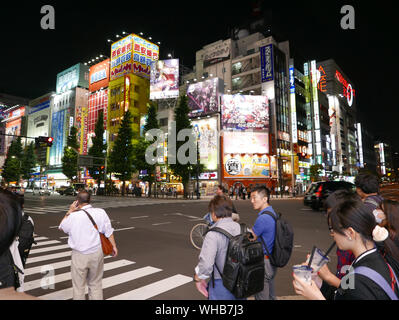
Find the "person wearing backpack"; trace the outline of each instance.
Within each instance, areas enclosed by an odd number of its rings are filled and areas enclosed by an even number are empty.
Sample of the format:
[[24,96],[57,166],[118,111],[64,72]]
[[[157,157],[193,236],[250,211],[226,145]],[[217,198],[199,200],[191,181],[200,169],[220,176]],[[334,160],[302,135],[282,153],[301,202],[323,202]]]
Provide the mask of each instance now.
[[252,229],[250,229],[254,241],[259,238],[263,244],[265,273],[264,278],[264,289],[255,295],[255,300],[276,300],[274,281],[277,270],[277,268],[271,264],[270,255],[269,253],[273,252],[275,240],[276,221],[270,214],[263,214],[268,212],[277,217],[277,215],[269,202],[270,196],[270,190],[265,186],[261,185],[255,187],[251,192],[251,200],[254,210],[258,211],[258,216]]
[[[236,300],[236,297],[224,286],[221,273],[224,267],[227,252],[229,244],[229,238],[218,232],[208,232],[205,236],[199,257],[199,262],[195,268],[194,281],[199,292],[210,300]],[[241,231],[240,225],[232,220],[232,202],[226,195],[216,195],[210,202],[208,206],[208,211],[211,212],[212,220],[215,222],[212,228],[216,227],[226,231],[233,236],[239,235]],[[206,281],[210,279],[209,283]]]
[[[329,215],[329,226],[330,232],[340,250],[349,250],[353,252],[355,259],[348,274],[342,278],[339,288],[335,291],[334,300],[397,300],[399,296],[398,277],[398,269],[384,257],[381,254],[377,248],[374,238],[384,229],[378,226],[374,216],[364,204],[361,200],[350,199],[340,203],[332,209]],[[295,275],[293,275],[293,285],[295,292],[311,300],[323,300],[325,299],[321,292],[313,281],[309,284],[304,282]]]

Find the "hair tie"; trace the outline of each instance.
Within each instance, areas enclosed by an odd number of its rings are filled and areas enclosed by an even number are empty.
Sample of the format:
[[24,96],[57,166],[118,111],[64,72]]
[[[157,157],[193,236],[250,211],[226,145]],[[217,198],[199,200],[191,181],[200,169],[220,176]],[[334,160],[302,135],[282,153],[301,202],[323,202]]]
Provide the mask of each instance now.
[[372,233],[373,237],[373,240],[376,242],[382,242],[386,240],[388,238],[389,234],[388,230],[386,228],[376,225]]

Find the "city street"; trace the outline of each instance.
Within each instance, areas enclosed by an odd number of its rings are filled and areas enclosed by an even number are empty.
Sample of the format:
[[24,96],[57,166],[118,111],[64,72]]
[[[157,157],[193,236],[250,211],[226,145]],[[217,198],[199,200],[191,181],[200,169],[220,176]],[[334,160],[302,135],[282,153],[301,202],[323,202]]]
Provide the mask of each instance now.
[[[119,251],[118,258],[105,258],[104,287],[104,299],[140,299],[181,300],[204,299],[196,290],[192,282],[193,271],[197,261],[199,252],[190,243],[189,232],[207,211],[208,200],[173,200],[111,197],[93,197],[93,206],[105,208],[112,222]],[[57,227],[69,205],[75,198],[56,195],[38,197],[26,194],[25,211],[30,213],[36,224],[35,231],[37,235],[38,245],[33,247],[28,261],[25,287],[28,293],[46,299],[72,299],[70,272],[70,250],[67,244],[67,237]],[[291,260],[286,267],[278,270],[276,281],[276,294],[281,299],[295,299],[291,277],[292,265],[303,262],[314,244],[325,250],[332,244],[328,231],[325,213],[315,212],[304,206],[301,199],[271,199],[272,206],[284,216],[292,225],[295,233],[294,250]],[[251,227],[256,217],[249,200],[234,200],[242,221]],[[54,270],[54,289],[48,281],[45,265],[50,265]],[[332,260],[330,264],[333,270],[336,263],[334,249],[330,256]]]

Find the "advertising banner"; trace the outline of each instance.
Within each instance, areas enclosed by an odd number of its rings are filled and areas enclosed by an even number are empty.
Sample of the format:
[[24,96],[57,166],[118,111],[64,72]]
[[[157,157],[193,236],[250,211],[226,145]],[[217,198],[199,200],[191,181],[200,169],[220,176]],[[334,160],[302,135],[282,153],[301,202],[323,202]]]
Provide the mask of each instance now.
[[272,81],[274,79],[273,60],[273,46],[274,45],[270,44],[269,45],[261,47],[260,50],[261,70],[261,81],[264,82]]
[[242,95],[238,94],[236,95],[223,95],[221,100],[222,122],[222,128],[229,130],[245,130],[249,129],[258,130],[269,130],[269,106],[267,97],[263,96],[247,95]]
[[189,117],[201,116],[217,112],[219,111],[219,98],[220,94],[224,88],[223,80],[218,78],[213,78],[207,80],[189,85],[187,91],[188,105],[191,110]]
[[89,82],[89,91],[92,92],[108,87],[109,82],[110,66],[110,59],[107,59],[97,64],[90,67]]
[[204,53],[204,58],[203,67],[205,68],[214,64],[230,59],[231,45],[231,40],[225,40],[225,41],[210,45],[209,47],[204,48],[205,52]]
[[61,159],[63,155],[64,143],[64,135],[67,134],[65,131],[67,116],[66,117],[67,110],[62,110],[52,114],[51,135],[54,139],[54,143],[50,149],[50,156],[49,165],[59,165],[62,163]]
[[153,62],[151,68],[150,91],[150,99],[153,100],[158,99],[173,98],[177,98],[179,95],[179,59],[171,59],[167,60],[160,60]]
[[194,131],[199,138],[198,148],[199,148],[200,163],[204,165],[206,170],[217,170],[218,166],[218,140],[217,121],[217,117],[212,117],[199,120],[195,120],[191,122]]
[[270,177],[270,163],[268,155],[257,156],[259,155],[241,155],[237,154],[235,155],[224,155],[223,162],[223,168],[224,178],[266,178]]
[[114,80],[124,75],[132,73],[143,78],[150,79],[150,71],[152,62],[159,60],[159,47],[156,45],[134,34],[130,34],[124,38],[112,44],[111,49],[111,62],[110,81]]
[[45,136],[49,136],[50,116],[50,112],[49,103],[47,107],[47,108],[39,110],[29,114],[28,119],[27,136],[32,137]]
[[250,154],[269,154],[269,133],[257,132],[223,131],[223,150],[224,154],[234,154],[238,153],[241,154],[245,153]]
[[89,88],[89,67],[79,63],[57,74],[56,87],[56,93],[58,94],[63,93],[78,86],[85,88]]

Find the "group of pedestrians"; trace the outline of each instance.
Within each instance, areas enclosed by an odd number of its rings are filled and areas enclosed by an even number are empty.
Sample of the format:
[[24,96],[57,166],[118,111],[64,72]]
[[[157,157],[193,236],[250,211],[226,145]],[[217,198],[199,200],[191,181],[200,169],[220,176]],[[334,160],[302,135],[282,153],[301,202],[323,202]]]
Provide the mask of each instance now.
[[399,295],[398,279],[399,273],[399,202],[390,200],[384,200],[379,193],[379,185],[377,177],[369,174],[361,174],[355,179],[356,193],[345,191],[336,191],[328,197],[326,202],[327,216],[327,222],[330,233],[337,246],[337,270],[333,274],[325,264],[319,271],[318,275],[323,281],[321,288],[314,281],[307,283],[294,274],[293,286],[296,293],[312,300],[381,300],[398,299]]
[[229,195],[230,199],[234,199],[235,197],[235,200],[241,199],[245,200],[246,199],[250,199],[251,193],[251,188],[250,186],[246,187],[245,186],[236,184],[235,186],[231,186],[229,189]]

